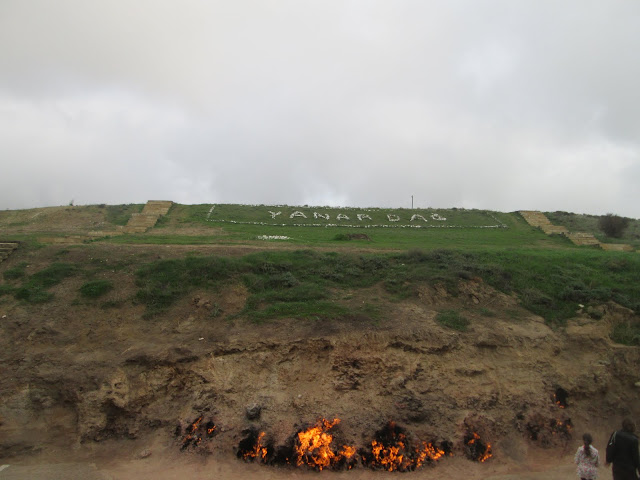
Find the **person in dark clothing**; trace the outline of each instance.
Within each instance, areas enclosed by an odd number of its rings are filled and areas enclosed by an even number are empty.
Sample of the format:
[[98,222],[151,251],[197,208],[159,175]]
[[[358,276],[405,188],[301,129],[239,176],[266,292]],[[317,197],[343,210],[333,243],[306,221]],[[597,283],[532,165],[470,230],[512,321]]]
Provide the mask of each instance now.
[[635,423],[631,420],[627,418],[622,421],[622,430],[615,431],[610,438],[606,450],[606,466],[613,463],[612,468],[613,480],[638,480],[637,474],[640,469],[640,460],[638,438],[635,434]]

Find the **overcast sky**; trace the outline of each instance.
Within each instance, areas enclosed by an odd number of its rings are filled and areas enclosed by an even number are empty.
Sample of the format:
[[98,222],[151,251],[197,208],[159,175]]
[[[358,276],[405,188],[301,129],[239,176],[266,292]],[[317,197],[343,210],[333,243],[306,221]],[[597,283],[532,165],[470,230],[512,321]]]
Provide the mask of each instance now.
[[413,194],[415,207],[457,207],[511,211],[525,209],[599,214],[611,212],[640,219],[640,0],[441,0],[227,0],[0,0],[0,209],[16,209],[55,205],[143,203],[151,198],[186,203],[233,203],[350,206],[410,207]]

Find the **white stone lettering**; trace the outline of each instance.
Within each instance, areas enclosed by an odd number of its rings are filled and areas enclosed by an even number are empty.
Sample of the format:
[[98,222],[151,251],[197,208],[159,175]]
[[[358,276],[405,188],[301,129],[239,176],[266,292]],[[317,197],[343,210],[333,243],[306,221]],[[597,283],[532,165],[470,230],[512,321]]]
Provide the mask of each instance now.
[[392,222],[396,222],[400,220],[400,217],[398,215],[388,214],[387,216],[388,220]]
[[348,220],[350,219],[347,215],[343,214],[338,214],[336,218],[338,219],[336,220]]
[[279,211],[278,212],[268,211],[268,212],[270,215],[271,213],[271,218],[273,219],[277,218],[275,217],[279,215],[283,212]]
[[427,222],[427,219],[423,216],[419,214],[415,214],[411,217],[410,221],[413,221],[419,219],[424,220],[422,221]]
[[431,215],[431,217],[433,220],[442,221],[446,221],[446,219],[445,217],[441,217],[439,214],[435,213]]
[[357,216],[358,220],[363,221],[361,220],[367,219],[372,220],[372,218],[367,214],[357,214]]
[[299,211],[296,211],[291,214],[290,213],[290,218],[298,217],[307,218],[305,214],[303,212]]
[[324,214],[316,212],[314,212],[314,217],[315,219],[320,218],[322,218],[326,220],[329,220],[330,218],[329,214]]

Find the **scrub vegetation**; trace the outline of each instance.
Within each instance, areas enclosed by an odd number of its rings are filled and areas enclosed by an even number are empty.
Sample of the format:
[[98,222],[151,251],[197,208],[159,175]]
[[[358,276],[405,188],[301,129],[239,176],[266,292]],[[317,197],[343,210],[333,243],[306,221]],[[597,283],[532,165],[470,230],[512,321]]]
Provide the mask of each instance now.
[[572,252],[540,251],[468,252],[441,249],[432,251],[413,250],[398,254],[357,254],[315,251],[311,250],[262,252],[241,257],[192,257],[148,263],[137,271],[138,300],[146,305],[150,314],[158,313],[195,288],[209,288],[215,291],[235,282],[243,283],[250,293],[243,314],[258,321],[279,317],[307,318],[319,317],[348,319],[358,313],[347,308],[331,292],[338,290],[366,288],[380,283],[388,293],[401,299],[416,296],[420,284],[441,284],[455,297],[460,281],[477,278],[508,294],[516,293],[523,307],[545,318],[550,325],[562,327],[581,305],[600,304],[610,300],[640,312],[640,294],[635,287],[640,280],[640,257],[577,249]]

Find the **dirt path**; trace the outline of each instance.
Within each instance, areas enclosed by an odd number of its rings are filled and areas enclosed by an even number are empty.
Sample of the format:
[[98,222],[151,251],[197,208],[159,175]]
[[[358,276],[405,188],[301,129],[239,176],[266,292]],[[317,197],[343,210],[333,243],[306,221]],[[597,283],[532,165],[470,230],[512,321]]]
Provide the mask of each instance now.
[[[228,459],[202,458],[188,459],[151,457],[146,459],[113,461],[105,465],[99,465],[87,463],[73,463],[30,465],[10,465],[0,472],[0,480],[25,480],[30,479],[63,480],[171,480],[179,478],[187,478],[191,480],[208,480],[212,478],[233,480],[256,479],[266,480],[295,479],[317,479],[319,474],[313,471],[259,466]],[[562,464],[554,466],[533,465],[520,467],[492,464],[477,465],[461,459],[454,459],[430,468],[425,468],[415,472],[403,474],[403,478],[439,480],[463,479],[470,480],[565,480],[575,477],[575,468],[571,463],[572,458],[566,458]],[[321,472],[322,477],[333,480],[397,479],[399,474],[395,472],[386,472],[358,469],[353,471],[339,472]],[[611,479],[611,474],[609,469],[600,468],[600,479]]]

